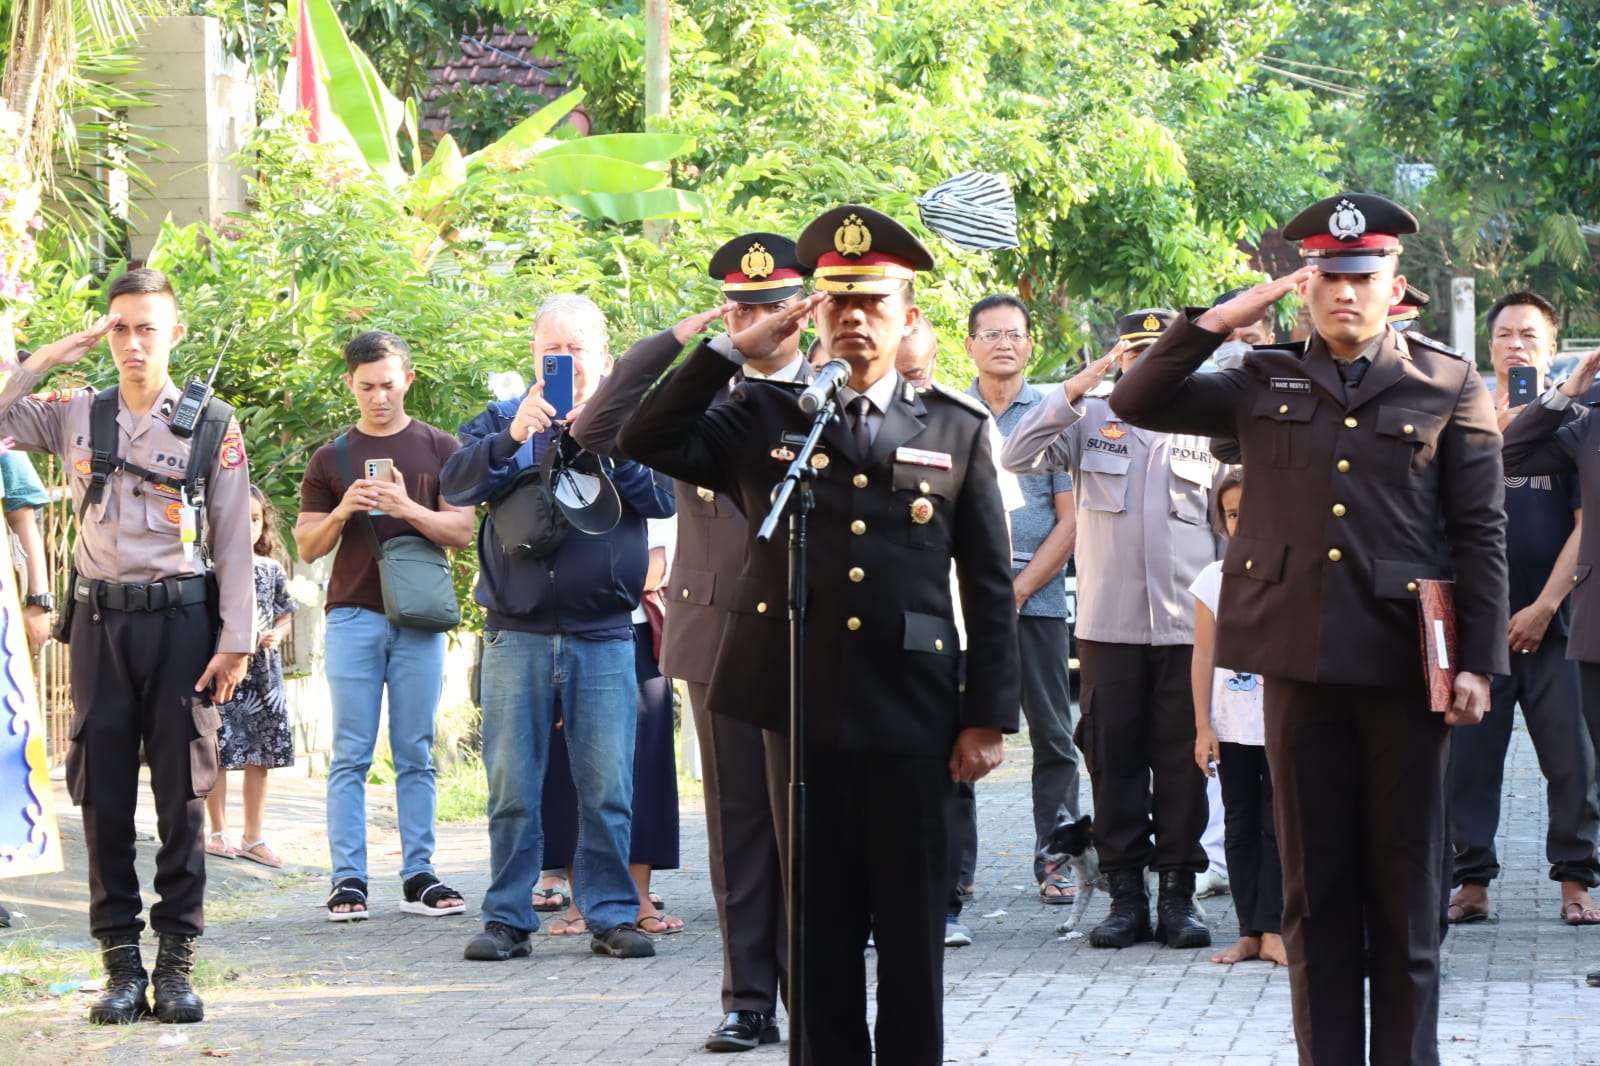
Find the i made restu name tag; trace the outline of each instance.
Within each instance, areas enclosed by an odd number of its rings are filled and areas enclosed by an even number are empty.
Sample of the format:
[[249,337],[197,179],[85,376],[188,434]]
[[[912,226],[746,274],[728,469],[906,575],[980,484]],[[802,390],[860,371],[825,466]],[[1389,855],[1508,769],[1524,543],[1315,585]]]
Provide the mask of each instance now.
[[1275,377],[1270,379],[1270,387],[1273,392],[1307,393],[1311,392],[1311,383],[1309,379],[1286,378]]
[[895,462],[947,470],[952,468],[952,457],[950,453],[924,450],[906,447],[896,448],[895,457]]

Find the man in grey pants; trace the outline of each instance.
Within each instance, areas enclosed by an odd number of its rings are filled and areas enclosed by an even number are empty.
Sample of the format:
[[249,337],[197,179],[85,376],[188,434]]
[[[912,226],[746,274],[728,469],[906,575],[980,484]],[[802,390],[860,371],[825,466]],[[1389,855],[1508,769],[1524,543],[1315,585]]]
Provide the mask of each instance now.
[[[1037,852],[1062,811],[1075,820],[1080,814],[1078,756],[1073,742],[1070,693],[1068,609],[1063,571],[1075,545],[1076,522],[1071,475],[1060,470],[1047,473],[1018,475],[1027,504],[1010,513],[1013,545],[1014,594],[1019,613],[1019,654],[1024,665],[1021,701],[1033,750],[1032,802],[1036,839],[1033,871],[1043,903],[1070,904],[1075,896],[1069,879],[1061,874],[1047,876]],[[1042,393],[1025,382],[1024,371],[1032,353],[1031,316],[1021,300],[1009,294],[987,296],[971,308],[965,347],[979,373],[967,393],[988,405],[1003,436],[1009,436],[1023,416],[1044,398]]]

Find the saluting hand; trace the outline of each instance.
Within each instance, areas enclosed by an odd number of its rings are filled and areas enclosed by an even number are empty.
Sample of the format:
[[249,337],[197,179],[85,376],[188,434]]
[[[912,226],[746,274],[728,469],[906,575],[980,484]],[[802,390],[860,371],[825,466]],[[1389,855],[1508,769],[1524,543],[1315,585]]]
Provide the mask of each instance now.
[[748,359],[764,359],[773,355],[784,340],[800,330],[813,309],[828,297],[826,293],[815,293],[778,314],[767,316],[742,331],[732,334],[730,338],[734,347]]
[[1067,400],[1074,407],[1104,379],[1129,346],[1127,341],[1119,341],[1104,355],[1089,363],[1075,375],[1064,383],[1064,389]]
[[976,782],[1000,764],[1003,757],[1003,738],[999,729],[990,727],[970,727],[960,730],[947,765],[952,779],[956,782]]
[[536,382],[529,390],[519,406],[509,429],[511,437],[519,443],[525,443],[534,433],[542,432],[553,424],[557,413],[554,407],[543,398],[543,382]]
[[1237,328],[1260,321],[1272,306],[1316,272],[1317,266],[1308,263],[1289,275],[1255,285],[1222,304],[1206,310],[1195,321],[1196,325],[1211,332],[1227,334]]
[[730,301],[715,309],[698,313],[684,319],[672,327],[673,336],[681,347],[706,330],[710,323],[732,311],[738,305]]
[[72,364],[80,360],[93,350],[121,319],[121,314],[109,313],[102,316],[88,328],[49,343],[35,350],[29,361],[33,369],[47,370],[53,367]]
[[1600,370],[1600,348],[1596,348],[1581,358],[1561,387],[1561,391],[1574,399],[1583,397],[1593,386]]
[[1453,687],[1454,697],[1452,705],[1444,714],[1446,725],[1473,725],[1479,723],[1490,708],[1490,681],[1483,675],[1463,671],[1457,674]]

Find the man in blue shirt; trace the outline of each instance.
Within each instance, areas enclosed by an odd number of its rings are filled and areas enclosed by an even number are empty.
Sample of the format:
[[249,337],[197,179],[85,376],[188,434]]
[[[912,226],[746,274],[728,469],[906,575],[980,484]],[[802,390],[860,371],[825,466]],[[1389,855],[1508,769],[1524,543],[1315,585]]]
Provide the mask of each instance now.
[[[1453,883],[1460,886],[1449,902],[1446,921],[1457,924],[1487,920],[1491,912],[1487,885],[1501,873],[1494,842],[1499,823],[1504,764],[1513,725],[1513,708],[1519,705],[1547,785],[1548,818],[1546,847],[1551,879],[1561,884],[1563,921],[1572,924],[1600,924],[1600,914],[1588,892],[1600,879],[1596,850],[1600,821],[1594,790],[1595,762],[1581,708],[1577,669],[1567,658],[1569,623],[1567,596],[1575,581],[1581,508],[1577,474],[1505,477],[1510,608],[1511,675],[1492,679],[1492,711],[1477,727],[1453,730],[1448,774],[1450,831],[1454,853]],[[1498,415],[1502,430],[1520,409],[1509,406],[1508,369],[1528,365],[1544,377],[1555,348],[1556,309],[1538,294],[1516,291],[1496,301],[1487,318]]]
[[[1019,653],[1023,665],[1021,703],[1034,753],[1032,785],[1033,817],[1036,832],[1034,874],[1043,903],[1070,904],[1076,896],[1067,876],[1047,874],[1037,852],[1062,811],[1075,820],[1080,814],[1078,755],[1073,742],[1070,694],[1068,608],[1063,570],[1074,549],[1076,525],[1072,478],[1063,470],[1049,473],[1017,475],[1027,504],[1010,512],[1015,600],[1019,613]],[[1025,381],[1025,370],[1033,350],[1030,314],[1020,298],[1000,293],[978,301],[970,310],[966,350],[979,372],[967,394],[983,401],[990,409],[1003,436],[1009,436],[1019,421],[1044,395]]]
[[[579,808],[579,844],[574,867],[574,899],[590,928],[594,953],[625,958],[654,956],[653,944],[634,924],[640,902],[629,869],[637,686],[631,614],[640,601],[649,562],[645,520],[675,514],[671,483],[632,461],[609,468],[621,505],[621,517],[610,531],[592,535],[572,528],[552,553],[537,558],[511,554],[490,521],[481,522],[478,539],[481,572],[474,597],[487,611],[481,679],[483,748],[489,788],[491,883],[483,902],[484,931],[467,943],[465,958],[495,962],[531,954],[530,933],[540,928],[530,896],[541,869],[543,846],[540,801],[555,715],[560,711]],[[555,410],[543,397],[545,355],[572,355],[574,411],[585,402],[611,365],[605,319],[599,308],[583,296],[563,295],[548,299],[535,318],[533,353],[538,381],[523,398],[495,402],[458,430],[463,446],[444,466],[440,483],[447,502],[474,505],[495,497],[560,441],[572,412]]]

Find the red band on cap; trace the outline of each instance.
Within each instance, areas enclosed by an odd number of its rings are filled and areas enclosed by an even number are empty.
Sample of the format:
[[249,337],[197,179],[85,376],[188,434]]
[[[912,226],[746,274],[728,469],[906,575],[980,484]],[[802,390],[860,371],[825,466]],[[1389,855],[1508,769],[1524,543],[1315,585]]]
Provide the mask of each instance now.
[[761,278],[757,279],[737,271],[731,272],[725,275],[725,285],[743,285],[758,281],[765,282],[771,282],[783,280],[794,280],[797,284],[802,276],[797,269],[786,268],[777,268]]
[[1370,232],[1351,240],[1342,240],[1330,234],[1316,234],[1305,238],[1301,243],[1302,251],[1352,251],[1374,249],[1387,249],[1399,247],[1400,243],[1397,235]]
[[880,252],[868,252],[859,256],[849,257],[833,252],[826,252],[819,256],[817,262],[817,268],[848,266],[894,265],[913,270],[913,264],[907,259]]

